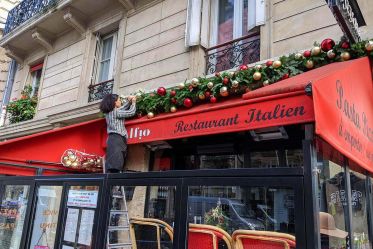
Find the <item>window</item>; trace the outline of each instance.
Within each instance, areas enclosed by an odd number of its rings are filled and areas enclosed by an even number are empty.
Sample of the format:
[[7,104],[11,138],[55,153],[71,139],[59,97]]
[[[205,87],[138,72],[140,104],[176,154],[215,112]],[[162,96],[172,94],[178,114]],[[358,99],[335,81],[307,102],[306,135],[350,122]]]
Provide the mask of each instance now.
[[35,216],[34,218],[32,236],[31,240],[30,249],[41,248],[54,248],[57,231],[58,218],[60,210],[60,205],[62,193],[62,186],[40,186],[38,190],[37,197]]
[[96,77],[96,83],[104,82],[113,79],[114,66],[115,62],[115,56],[117,37],[117,33],[113,33],[108,35],[101,38],[101,37],[97,36],[97,47],[96,52],[97,64],[96,66],[98,69]]
[[248,34],[247,18],[248,16],[248,1],[236,0],[217,0],[212,2],[212,21],[210,42],[212,46],[224,43],[243,36]]
[[29,191],[30,187],[26,185],[7,185],[5,189],[4,195],[1,201],[0,212],[0,248],[5,249],[16,249],[20,248],[21,241],[23,228],[26,214],[27,205],[29,197]]
[[38,96],[39,86],[40,86],[41,78],[42,73],[43,63],[42,63],[35,65],[31,67],[30,68],[31,80],[31,84],[32,88],[31,97]]

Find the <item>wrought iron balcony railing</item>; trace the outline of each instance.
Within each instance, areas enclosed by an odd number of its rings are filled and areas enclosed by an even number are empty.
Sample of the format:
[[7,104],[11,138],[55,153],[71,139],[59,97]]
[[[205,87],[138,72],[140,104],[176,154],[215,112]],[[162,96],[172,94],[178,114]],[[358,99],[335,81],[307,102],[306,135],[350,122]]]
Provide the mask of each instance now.
[[255,33],[222,44],[206,49],[206,74],[213,74],[213,73],[237,67],[243,64],[248,64],[256,62],[260,60],[260,43],[259,34]]
[[44,13],[51,8],[57,5],[58,0],[24,0],[10,11],[9,11],[7,19],[4,30],[4,35],[7,34],[28,20],[33,17]]
[[114,79],[111,79],[97,84],[91,85],[87,88],[89,88],[89,97],[88,102],[90,102],[98,100],[103,99],[106,94],[108,94],[112,93],[113,89]]

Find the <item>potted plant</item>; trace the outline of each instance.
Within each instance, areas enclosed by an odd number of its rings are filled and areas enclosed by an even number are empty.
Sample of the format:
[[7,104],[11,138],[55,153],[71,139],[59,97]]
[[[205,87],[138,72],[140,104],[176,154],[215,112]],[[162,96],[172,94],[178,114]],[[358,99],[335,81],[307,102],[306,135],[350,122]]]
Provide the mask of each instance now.
[[37,103],[37,97],[35,96],[31,96],[32,88],[30,85],[24,87],[24,89],[21,93],[21,97],[19,99],[15,98],[7,105],[6,109],[9,116],[9,122],[12,124],[24,121],[33,119],[33,118],[35,114]]

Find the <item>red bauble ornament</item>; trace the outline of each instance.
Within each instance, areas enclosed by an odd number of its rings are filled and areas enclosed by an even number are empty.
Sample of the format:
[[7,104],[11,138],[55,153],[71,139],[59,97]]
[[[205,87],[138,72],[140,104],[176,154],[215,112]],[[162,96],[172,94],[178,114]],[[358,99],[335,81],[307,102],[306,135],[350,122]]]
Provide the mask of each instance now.
[[303,56],[307,58],[309,58],[311,55],[311,51],[307,50],[308,51],[304,51]]
[[267,61],[266,64],[267,67],[272,66],[273,62],[274,61]]
[[321,48],[324,52],[328,52],[329,50],[333,49],[334,45],[335,47],[335,43],[332,39],[328,38],[326,39],[325,39],[322,41],[320,46]]
[[210,97],[211,93],[212,92],[207,91],[206,93],[205,91],[205,96],[206,98]]
[[229,82],[229,78],[225,77],[224,76],[223,83],[225,85],[227,85]]
[[217,102],[217,98],[213,96],[210,97],[210,102],[212,103],[216,103]]
[[190,84],[188,88],[191,92],[193,90],[193,86],[191,85]]
[[189,108],[193,106],[193,103],[191,99],[190,98],[186,98],[185,100],[184,98],[183,105],[188,108]]
[[248,69],[247,65],[242,65],[238,68],[242,71],[243,70],[247,70]]
[[341,44],[341,48],[346,49],[350,48],[350,46],[349,42],[345,41]]
[[171,90],[170,92],[170,96],[173,97],[176,95],[176,91],[175,90]]
[[282,79],[286,79],[289,78],[289,74],[287,73],[285,73],[282,77]]
[[177,102],[176,98],[171,98],[171,103],[176,104]]
[[167,92],[165,88],[163,87],[159,87],[157,90],[157,94],[161,96],[162,96],[166,95],[166,91]]

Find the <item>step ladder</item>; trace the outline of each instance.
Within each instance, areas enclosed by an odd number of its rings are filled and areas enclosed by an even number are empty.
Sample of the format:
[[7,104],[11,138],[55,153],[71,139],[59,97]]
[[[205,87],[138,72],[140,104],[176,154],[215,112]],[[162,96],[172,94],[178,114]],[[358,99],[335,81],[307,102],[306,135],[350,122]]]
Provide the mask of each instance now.
[[[110,210],[110,218],[107,236],[107,249],[135,249],[137,246],[132,246],[130,230],[130,223],[128,213],[127,203],[126,201],[125,190],[123,186],[115,186],[119,188],[115,191],[113,191],[112,199],[113,203],[116,202],[121,203],[120,210],[113,210],[115,209]],[[116,236],[118,238],[114,238],[115,242],[110,243],[110,237]],[[111,220],[113,217],[117,218],[119,219],[114,222]],[[115,222],[117,224],[111,224]]]

